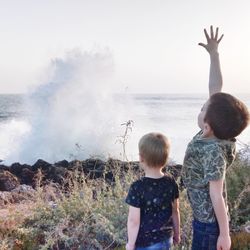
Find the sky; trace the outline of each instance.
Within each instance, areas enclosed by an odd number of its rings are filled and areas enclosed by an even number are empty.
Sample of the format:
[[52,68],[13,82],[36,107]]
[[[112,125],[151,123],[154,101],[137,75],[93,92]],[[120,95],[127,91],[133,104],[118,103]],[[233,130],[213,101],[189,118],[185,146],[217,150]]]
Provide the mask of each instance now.
[[144,93],[203,93],[207,91],[209,63],[209,57],[204,48],[198,46],[198,42],[205,42],[203,28],[207,28],[211,25],[218,26],[224,37],[219,47],[224,83],[223,90],[232,93],[250,93],[250,17],[249,12],[250,4],[248,0],[231,1],[227,0],[213,0],[209,1],[197,0],[91,0],[0,0],[0,27],[1,35],[0,58],[0,93],[25,93],[33,86],[41,83],[42,78],[53,59],[63,57],[66,52],[72,50],[88,51],[108,49],[112,53],[114,64],[115,92]]

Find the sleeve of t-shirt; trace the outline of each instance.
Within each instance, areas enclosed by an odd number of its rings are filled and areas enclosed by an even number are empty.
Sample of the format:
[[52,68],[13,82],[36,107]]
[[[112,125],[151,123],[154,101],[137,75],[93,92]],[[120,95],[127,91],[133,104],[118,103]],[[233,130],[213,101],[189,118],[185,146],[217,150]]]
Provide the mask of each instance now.
[[207,182],[212,181],[218,180],[224,178],[225,173],[226,169],[226,160],[225,160],[223,152],[218,148],[214,148],[213,150],[208,152],[207,157],[208,158],[204,167],[204,177]]
[[142,195],[140,191],[140,184],[138,181],[133,183],[132,184],[129,189],[127,196],[125,200],[126,203],[134,207],[140,208],[142,203]]

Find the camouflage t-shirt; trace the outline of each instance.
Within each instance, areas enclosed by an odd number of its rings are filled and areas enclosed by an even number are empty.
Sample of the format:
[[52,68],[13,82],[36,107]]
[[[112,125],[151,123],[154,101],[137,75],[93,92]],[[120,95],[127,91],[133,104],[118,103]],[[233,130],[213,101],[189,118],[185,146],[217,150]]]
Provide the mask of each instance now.
[[[226,168],[231,165],[235,157],[235,140],[222,140],[215,138],[202,138],[202,131],[200,131],[192,140],[188,145],[185,155],[182,173],[183,182],[187,189],[188,198],[191,204],[194,218],[202,222],[207,223],[215,222],[216,219],[209,193],[209,181],[222,179],[225,180]],[[223,195],[226,204],[226,186],[224,180]]]

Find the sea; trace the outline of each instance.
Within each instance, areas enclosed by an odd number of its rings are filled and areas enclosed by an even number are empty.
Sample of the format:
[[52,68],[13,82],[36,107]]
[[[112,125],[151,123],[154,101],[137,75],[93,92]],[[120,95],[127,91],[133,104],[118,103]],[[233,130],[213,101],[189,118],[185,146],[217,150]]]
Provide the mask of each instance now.
[[[197,123],[197,117],[202,106],[208,97],[204,94],[117,94],[112,96],[112,101],[107,97],[95,102],[95,97],[88,99],[88,103],[80,98],[76,102],[69,98],[63,101],[59,98],[43,99],[22,94],[0,94],[0,158],[3,164],[7,165],[17,162],[33,164],[37,159],[43,159],[50,162],[56,162],[64,159],[68,160],[77,159],[81,160],[91,157],[98,157],[102,158],[113,157],[129,160],[138,160],[138,141],[143,134],[150,132],[160,132],[164,134],[170,139],[171,144],[170,159],[176,163],[182,163],[186,148],[188,143],[199,130]],[[250,128],[247,128],[237,139],[237,145],[238,149],[250,143]],[[250,94],[235,95],[242,100],[250,107]]]

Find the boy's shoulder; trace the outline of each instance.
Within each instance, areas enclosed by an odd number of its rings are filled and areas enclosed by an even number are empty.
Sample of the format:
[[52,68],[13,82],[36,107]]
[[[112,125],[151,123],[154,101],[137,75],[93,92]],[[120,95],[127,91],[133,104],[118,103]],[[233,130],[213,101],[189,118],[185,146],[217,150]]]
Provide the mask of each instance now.
[[176,181],[176,180],[172,174],[168,172],[166,172],[165,174],[164,172],[164,177],[162,177],[166,180],[165,181],[172,183],[174,183],[175,185]]
[[130,189],[134,189],[135,190],[143,186],[143,177],[140,178],[132,182],[130,186]]
[[169,173],[165,172],[163,177],[157,179],[146,177],[144,176],[134,181],[131,185],[131,186],[136,187],[141,186],[145,184],[146,185],[150,183],[165,182],[175,183],[176,182],[174,176]]
[[137,181],[138,185],[146,187],[147,186],[155,186],[156,188],[165,187],[176,186],[177,184],[175,179],[170,173],[166,172],[163,177],[157,179],[144,177],[138,182]]
[[235,139],[229,140],[223,140],[216,138],[202,138],[200,131],[193,139],[189,144],[186,151],[184,161],[184,166],[188,166],[191,168],[196,168],[196,166],[201,166],[221,165],[230,166],[234,160],[236,155],[236,150]]
[[202,130],[195,135],[189,144],[188,147],[193,148],[199,150],[206,151],[202,153],[204,153],[214,151],[218,153],[221,153],[225,151],[233,151],[235,148],[235,142],[236,142],[235,138],[229,140],[225,140],[217,138],[203,138],[202,135]]

